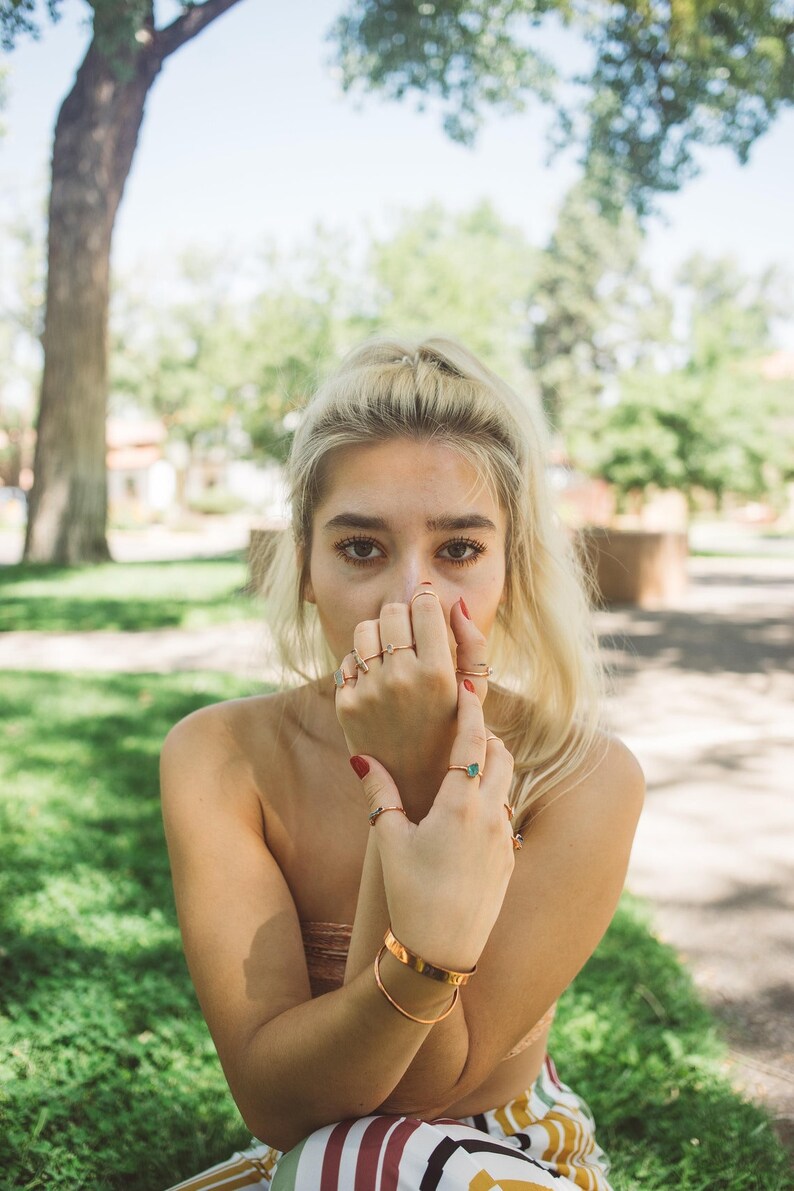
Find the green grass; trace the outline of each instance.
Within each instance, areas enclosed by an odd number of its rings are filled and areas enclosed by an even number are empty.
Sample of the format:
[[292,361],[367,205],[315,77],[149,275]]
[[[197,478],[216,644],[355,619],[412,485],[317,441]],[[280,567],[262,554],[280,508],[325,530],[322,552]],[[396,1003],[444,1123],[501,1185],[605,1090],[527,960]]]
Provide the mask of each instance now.
[[[239,680],[214,674],[81,676],[5,673],[0,678],[0,1165],[2,1187],[157,1191],[222,1159],[249,1141],[221,1074],[181,956],[157,796],[157,754],[170,724],[197,706],[249,691]],[[563,1079],[587,1098],[596,1116],[600,1140],[612,1157],[615,1191],[791,1189],[788,1162],[761,1110],[741,1101],[725,1079],[723,1046],[674,953],[654,938],[639,906],[626,898],[601,947],[561,1002],[551,1048]]]
[[91,567],[67,568],[35,565],[0,566],[0,631],[24,630],[76,631],[81,630],[138,630],[171,627],[192,628],[259,616],[256,602],[241,593],[247,581],[246,565],[241,555],[215,559],[148,563],[109,563]]

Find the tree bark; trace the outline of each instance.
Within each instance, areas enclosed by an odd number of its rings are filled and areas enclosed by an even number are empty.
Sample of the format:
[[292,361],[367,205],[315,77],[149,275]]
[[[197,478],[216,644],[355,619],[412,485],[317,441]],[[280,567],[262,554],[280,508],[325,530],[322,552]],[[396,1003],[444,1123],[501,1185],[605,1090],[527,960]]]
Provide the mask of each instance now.
[[65,564],[92,563],[110,558],[106,537],[107,510],[106,435],[110,253],[114,222],[137,143],[147,95],[166,57],[239,0],[204,0],[161,31],[155,31],[152,18],[123,47],[115,46],[112,57],[104,53],[95,34],[71,91],[63,103],[55,129],[49,214],[48,265],[45,325],[43,334],[44,362],[37,429],[33,484],[24,552],[25,561]]

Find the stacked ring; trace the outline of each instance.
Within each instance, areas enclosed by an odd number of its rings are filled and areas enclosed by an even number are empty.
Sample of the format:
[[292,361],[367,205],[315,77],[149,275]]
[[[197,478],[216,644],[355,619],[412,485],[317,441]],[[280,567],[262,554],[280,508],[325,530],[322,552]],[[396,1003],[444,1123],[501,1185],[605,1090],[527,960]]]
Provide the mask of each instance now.
[[472,670],[456,669],[456,673],[471,676],[482,678],[490,678],[493,674],[493,667],[485,663],[479,664],[482,668],[479,670]]
[[448,765],[448,771],[455,770],[459,770],[465,772],[469,778],[480,777],[484,776],[484,769],[478,763],[474,762],[467,765],[463,764],[459,765]]

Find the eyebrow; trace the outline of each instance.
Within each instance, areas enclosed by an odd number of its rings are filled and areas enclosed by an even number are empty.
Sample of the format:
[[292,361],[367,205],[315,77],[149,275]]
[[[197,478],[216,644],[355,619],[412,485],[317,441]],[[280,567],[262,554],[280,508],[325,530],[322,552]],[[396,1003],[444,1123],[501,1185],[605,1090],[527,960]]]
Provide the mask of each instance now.
[[[475,529],[497,532],[497,527],[491,519],[481,514],[470,513],[461,516],[443,515],[426,519],[426,526],[429,532],[456,530]],[[330,519],[324,526],[324,530],[334,530],[342,528],[351,528],[377,530],[387,532],[390,528],[388,521],[384,518],[355,512],[343,512]]]

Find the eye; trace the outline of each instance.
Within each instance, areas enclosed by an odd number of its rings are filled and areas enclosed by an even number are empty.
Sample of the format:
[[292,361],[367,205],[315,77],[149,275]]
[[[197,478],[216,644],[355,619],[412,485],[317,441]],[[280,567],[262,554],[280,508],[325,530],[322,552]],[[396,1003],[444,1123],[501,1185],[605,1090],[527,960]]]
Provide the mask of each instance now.
[[[363,537],[353,537],[334,543],[334,550],[345,562],[357,565],[369,565],[377,561],[379,557],[383,557],[383,551],[372,539]],[[373,555],[372,551],[380,551]]]
[[458,566],[470,565],[476,562],[486,550],[486,546],[482,543],[473,540],[460,538],[449,542],[442,547],[442,551],[449,551],[446,560]]

